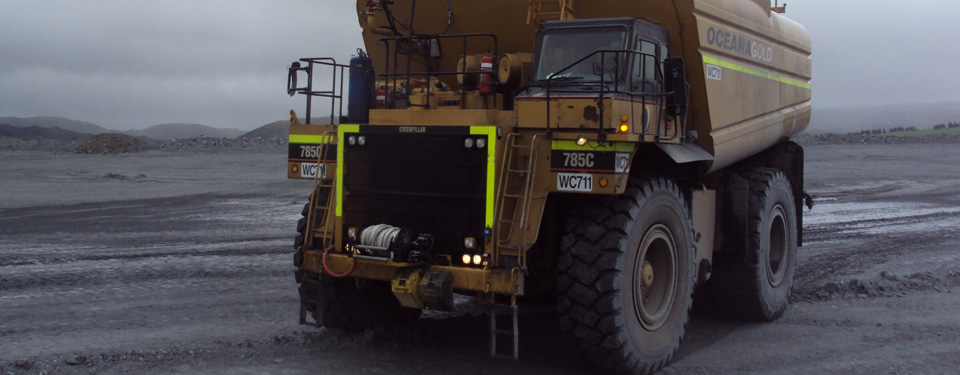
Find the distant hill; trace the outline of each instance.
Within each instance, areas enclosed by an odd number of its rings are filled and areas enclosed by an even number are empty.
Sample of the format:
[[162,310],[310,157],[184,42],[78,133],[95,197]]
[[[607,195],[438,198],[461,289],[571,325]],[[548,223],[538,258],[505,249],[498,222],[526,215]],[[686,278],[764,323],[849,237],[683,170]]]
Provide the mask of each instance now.
[[0,124],[0,136],[5,137],[19,139],[51,139],[72,141],[89,138],[91,134],[80,133],[63,129],[56,127],[43,127],[35,125],[27,126],[15,126],[4,124]]
[[[262,126],[238,137],[239,138],[283,138],[285,139],[289,137],[289,127],[290,123],[289,120],[282,120]],[[316,124],[329,124],[329,117],[323,117],[312,121]],[[302,123],[305,120],[301,119]]]
[[283,120],[264,125],[240,136],[237,138],[275,138],[273,137],[282,138],[288,138],[289,134],[289,128],[290,122],[287,120]]
[[877,129],[888,129],[894,127],[907,127],[930,128],[934,125],[960,121],[960,102],[943,102],[945,103],[900,105],[865,107],[839,108],[826,108],[822,109],[814,106],[809,132],[814,133],[832,132],[843,133]]
[[79,133],[91,134],[91,135],[111,132],[111,130],[102,127],[98,125],[87,122],[80,121],[59,117],[31,117],[27,118],[11,117],[0,117],[0,124],[5,124],[18,127],[23,127],[36,126],[44,128],[57,128],[68,131]]
[[204,125],[196,124],[163,124],[153,126],[140,130],[131,130],[122,133],[137,136],[143,136],[159,140],[164,140],[180,138],[187,138],[203,136],[221,138],[234,138],[244,133],[244,131],[237,129],[230,129],[216,128]]

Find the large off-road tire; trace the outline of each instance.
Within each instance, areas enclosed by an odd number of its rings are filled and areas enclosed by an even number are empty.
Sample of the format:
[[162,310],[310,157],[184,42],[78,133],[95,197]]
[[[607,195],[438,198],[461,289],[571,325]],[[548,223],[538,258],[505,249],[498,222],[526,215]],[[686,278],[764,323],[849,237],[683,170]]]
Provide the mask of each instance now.
[[[319,286],[319,311],[314,311],[313,316],[324,327],[343,330],[350,332],[356,332],[373,327],[398,325],[416,320],[420,317],[422,311],[401,306],[386,284],[378,282],[366,282],[363,288],[358,288],[356,280],[352,278],[336,279],[322,276]],[[305,292],[302,284],[301,293]]]
[[557,286],[560,329],[593,364],[607,372],[630,374],[649,374],[669,362],[680,345],[689,317],[695,280],[694,264],[695,254],[690,213],[677,185],[665,178],[632,178],[625,193],[619,196],[594,197],[586,201],[569,218],[561,245]]
[[714,274],[710,285],[715,305],[732,317],[758,321],[772,321],[781,317],[787,307],[796,269],[797,249],[797,221],[795,201],[791,184],[781,171],[768,168],[756,168],[741,174],[748,181],[750,192],[746,220],[736,220],[747,224],[745,238],[742,231],[726,234],[728,247],[714,258]]

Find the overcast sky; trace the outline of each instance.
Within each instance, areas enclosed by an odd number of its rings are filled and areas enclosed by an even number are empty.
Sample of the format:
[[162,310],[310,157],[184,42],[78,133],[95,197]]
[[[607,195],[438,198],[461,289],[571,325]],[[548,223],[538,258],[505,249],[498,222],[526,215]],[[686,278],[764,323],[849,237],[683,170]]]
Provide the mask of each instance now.
[[[0,0],[0,116],[63,116],[117,129],[141,128],[162,123],[194,123],[248,129],[285,118],[289,108],[303,115],[304,99],[286,96],[286,65],[300,57],[333,56],[345,62],[362,43],[353,0],[154,0]],[[960,100],[960,43],[956,36],[960,26],[960,1],[948,0],[790,0],[787,15],[809,28],[814,42],[814,106],[821,107],[863,106]]]

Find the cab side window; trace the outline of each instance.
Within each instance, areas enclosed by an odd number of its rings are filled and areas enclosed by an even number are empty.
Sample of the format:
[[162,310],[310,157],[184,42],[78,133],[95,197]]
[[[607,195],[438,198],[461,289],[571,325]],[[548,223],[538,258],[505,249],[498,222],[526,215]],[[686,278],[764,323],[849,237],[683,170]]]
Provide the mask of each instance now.
[[652,42],[641,39],[638,42],[638,53],[634,57],[633,82],[633,92],[655,93],[659,93],[661,89],[661,82],[662,72],[660,72],[658,61],[660,60],[665,51],[658,51],[658,45]]

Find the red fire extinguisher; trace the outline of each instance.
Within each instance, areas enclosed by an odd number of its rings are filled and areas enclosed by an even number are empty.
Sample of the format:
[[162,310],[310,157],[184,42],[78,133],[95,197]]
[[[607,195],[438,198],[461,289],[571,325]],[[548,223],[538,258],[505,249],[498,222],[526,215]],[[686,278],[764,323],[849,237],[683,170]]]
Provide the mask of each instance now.
[[481,74],[479,86],[479,93],[482,95],[488,95],[492,93],[494,84],[493,79],[494,56],[488,52],[481,60]]
[[384,109],[385,107],[386,97],[387,93],[385,87],[381,87],[376,93],[376,108],[379,109]]
[[368,0],[367,3],[367,7],[366,12],[369,16],[370,15],[374,14],[376,10],[376,1],[374,0]]

